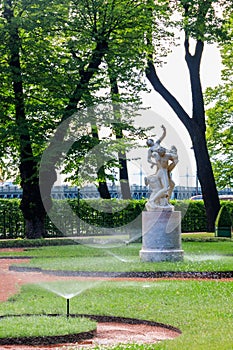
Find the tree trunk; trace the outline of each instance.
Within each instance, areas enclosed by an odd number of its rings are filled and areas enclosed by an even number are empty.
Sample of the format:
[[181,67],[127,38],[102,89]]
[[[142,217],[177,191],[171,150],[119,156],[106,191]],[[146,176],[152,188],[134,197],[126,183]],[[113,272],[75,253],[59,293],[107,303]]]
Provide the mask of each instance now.
[[104,199],[111,199],[111,195],[110,195],[106,181],[105,172],[103,165],[99,170],[98,169],[97,175],[99,179],[98,182],[98,188],[97,188],[101,198]]
[[[80,79],[75,88],[72,95],[69,100],[64,113],[60,124],[69,123],[69,119],[73,114],[77,112],[77,106],[80,101],[85,94],[89,95],[88,90],[88,85],[90,81],[94,75],[98,70],[104,56],[108,50],[108,44],[107,40],[101,38],[97,38],[99,39],[96,44],[96,47],[94,48],[88,65],[79,69],[79,73]],[[48,208],[52,207],[51,206],[51,198],[50,198],[52,186],[56,180],[55,170],[56,164],[62,156],[62,152],[57,145],[61,144],[64,140],[68,126],[60,129],[59,126],[55,133],[53,140],[48,147],[46,151],[48,155],[46,163],[45,169],[42,169],[42,175],[46,180],[46,173],[49,179],[49,184],[44,186],[44,192],[43,196],[48,204]],[[101,186],[101,192],[105,199],[110,197],[107,186],[102,183]],[[53,149],[55,149],[55,156],[53,150]]]
[[27,239],[38,239],[42,238],[41,234],[43,233],[41,232],[45,232],[45,220],[41,219],[43,218],[33,217],[35,218],[28,220],[29,219],[25,219],[26,226],[25,224],[27,235]]
[[29,181],[21,181],[23,191],[22,198],[20,205],[21,210],[22,210],[26,225],[26,237],[29,239],[33,239],[45,237],[46,233],[45,225],[46,213],[44,206],[41,199],[40,190],[38,179],[34,179],[32,183],[29,179]]
[[44,222],[46,214],[40,196],[39,185],[36,162],[34,160],[29,130],[26,118],[25,109],[25,104],[23,88],[23,81],[20,60],[20,39],[17,25],[14,21],[14,15],[11,0],[5,2],[4,7],[4,16],[8,23],[9,37],[9,65],[11,72],[14,97],[15,111],[15,115],[19,138],[20,160],[20,167],[19,167],[21,179],[21,184],[23,191],[22,198],[20,206],[26,223],[26,238],[40,238],[45,234]]
[[201,186],[206,213],[207,219],[207,230],[210,232],[214,232],[215,228],[215,220],[220,209],[220,205],[214,177],[210,160],[207,147],[205,135],[200,129],[199,126],[192,123],[192,132],[190,135],[192,140],[195,157],[196,161],[197,169],[197,176]]
[[[126,154],[123,150],[118,152],[119,166],[120,164],[119,177],[121,190],[122,198],[126,200],[131,199],[131,195],[129,181],[128,170],[127,163]],[[117,104],[119,97],[119,90],[117,81],[116,76],[111,74],[110,70],[110,66],[108,70],[109,72],[109,77],[110,81],[111,93],[113,105],[113,109],[114,109],[114,105],[115,101]],[[116,139],[122,139],[123,137],[122,127],[121,126],[119,122],[117,125],[113,124],[113,128],[116,134]],[[120,110],[116,109],[118,110],[115,110],[116,116],[117,121],[120,117]]]
[[[101,198],[104,199],[111,199],[111,196],[109,192],[106,180],[106,177],[104,165],[100,165],[100,168],[97,163],[98,170],[97,171],[97,176],[98,186],[97,188]],[[96,125],[92,125],[92,135],[98,142],[99,143],[99,140],[98,129]],[[98,163],[98,158],[97,161]]]
[[118,152],[118,153],[120,168],[119,173],[120,171],[120,184],[121,188],[122,198],[128,200],[126,199],[131,199],[131,195],[129,183],[128,170],[127,165],[127,161],[126,157],[125,152]]

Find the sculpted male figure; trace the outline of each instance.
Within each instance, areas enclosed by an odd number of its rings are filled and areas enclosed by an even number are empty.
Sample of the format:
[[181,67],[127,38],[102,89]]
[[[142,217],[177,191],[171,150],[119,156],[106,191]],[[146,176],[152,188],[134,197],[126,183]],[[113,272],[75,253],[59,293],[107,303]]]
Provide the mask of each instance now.
[[[150,148],[148,152],[148,162],[152,164],[151,168],[155,165],[157,166],[157,170],[155,174],[148,176],[145,180],[146,185],[149,185],[152,191],[151,195],[146,205],[147,210],[152,210],[158,207],[169,207],[169,200],[173,191],[175,184],[171,178],[171,172],[174,168],[178,162],[177,150],[175,146],[171,146],[171,150],[167,150],[163,147],[160,146],[161,139],[162,141],[166,135],[166,130],[164,126],[162,126],[163,130],[163,134],[159,140],[154,143],[150,142],[148,143],[151,139],[147,140],[147,144]],[[154,161],[151,159],[154,158]]]
[[166,127],[165,129],[164,125],[161,125],[163,132],[162,136],[161,136],[155,143],[153,139],[148,139],[146,143],[149,148],[148,152],[147,161],[152,164],[151,167],[152,169],[156,163],[152,161],[153,154],[160,146],[161,141],[166,137]]
[[172,146],[171,150],[167,152],[165,148],[161,147],[157,150],[157,156],[155,153],[155,157],[157,166],[157,173],[156,173],[159,178],[161,182],[161,185],[164,190],[166,189],[167,193],[168,199],[170,199],[172,192],[174,188],[175,184],[171,178],[171,172],[174,168],[178,162],[178,158],[177,151],[175,147],[176,146]]

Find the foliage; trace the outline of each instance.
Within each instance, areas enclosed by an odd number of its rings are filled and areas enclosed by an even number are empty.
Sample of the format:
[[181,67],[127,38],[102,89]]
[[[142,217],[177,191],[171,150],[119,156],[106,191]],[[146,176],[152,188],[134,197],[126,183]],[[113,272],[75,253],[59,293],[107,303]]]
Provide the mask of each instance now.
[[223,205],[220,210],[216,219],[215,228],[215,235],[218,237],[230,237],[231,239],[232,232],[233,218],[233,214],[232,210],[230,211],[228,211],[228,207],[225,205]]
[[[3,176],[10,168],[11,176],[13,171],[18,172],[23,190],[23,194],[21,207],[26,221],[27,237],[41,237],[44,233],[44,222],[45,212],[41,203],[38,185],[38,170],[41,156],[46,147],[46,143],[52,134],[59,138],[60,145],[65,138],[65,132],[58,134],[57,127],[65,120],[84,107],[99,100],[92,96],[108,86],[105,57],[111,62],[111,70],[120,66],[119,61],[125,60],[120,73],[119,68],[117,73],[122,83],[122,88],[130,93],[125,93],[125,100],[134,94],[134,100],[138,96],[141,84],[137,71],[145,54],[142,50],[136,54],[134,48],[138,48],[143,41],[143,27],[146,21],[143,9],[144,3],[138,2],[113,0],[105,1],[62,1],[54,0],[49,3],[43,0],[26,2],[21,0],[14,4],[9,0],[5,0],[0,8],[0,51],[1,55],[0,90],[1,99],[0,106],[0,121],[1,139],[0,154]],[[55,169],[58,158],[53,156],[48,160],[50,167],[49,172],[50,176],[46,178],[47,198],[56,179]],[[124,88],[128,84],[132,87],[132,91]],[[9,167],[8,159],[13,163],[15,167]]]
[[60,239],[61,238],[55,239],[57,238],[49,239],[31,239],[21,238],[19,237],[15,239],[0,240],[0,248],[24,248],[37,247],[54,246],[69,245],[73,245],[74,241],[71,239],[66,238]]
[[175,210],[180,211],[181,211],[182,219],[182,232],[203,232],[207,230],[207,221],[205,209],[203,201],[191,201],[186,200],[182,201],[176,201],[174,202]]
[[[220,38],[224,40],[226,33],[222,26],[224,19],[218,16],[218,5],[225,9],[231,6],[231,1],[212,1],[200,2],[199,0],[170,2],[166,0],[157,2],[151,1],[90,0],[80,1],[75,0],[65,1],[18,1],[13,4],[10,0],[5,0],[0,8],[0,45],[1,61],[0,84],[0,129],[1,135],[0,156],[3,174],[9,170],[16,173],[19,168],[24,194],[27,189],[22,206],[26,220],[43,222],[44,216],[43,208],[39,205],[38,192],[34,191],[34,187],[26,188],[33,181],[38,181],[37,177],[40,158],[48,140],[60,124],[75,112],[93,104],[111,101],[111,79],[116,79],[121,92],[115,97],[118,102],[138,102],[141,89],[145,89],[142,77],[149,58],[153,56],[152,63],[160,63],[169,50],[169,45],[174,35],[168,27],[184,29],[186,36],[198,40],[198,49],[202,47],[203,41],[212,41]],[[197,135],[201,134],[199,128],[204,132],[204,117],[195,125],[191,125],[183,109],[179,115],[192,134],[197,126]],[[207,218],[214,216],[219,206],[216,193],[215,204],[211,208],[213,189],[208,192]],[[202,96],[196,95],[194,99],[194,119],[202,115]],[[49,173],[48,194],[55,180],[56,161],[53,159]],[[186,57],[190,61],[189,67],[197,67],[192,63],[200,54],[192,56],[186,44]],[[170,15],[177,10],[182,16],[174,26],[170,19]],[[74,154],[70,154],[71,160],[68,171],[75,165]],[[207,190],[211,173],[200,178],[201,183],[207,178]],[[79,135],[76,150],[83,142],[82,135]],[[191,79],[192,91],[198,91],[193,84],[195,79]],[[60,145],[64,141],[65,135],[60,136]],[[80,149],[82,162],[83,152],[89,149]],[[199,166],[201,172],[206,166],[208,158],[204,166]],[[39,228],[38,237],[44,231]],[[13,166],[9,167],[9,159]],[[202,159],[203,151],[201,155],[197,158]],[[199,77],[199,67],[196,71]],[[175,111],[179,109],[176,104]],[[73,180],[77,180],[73,174]]]
[[24,237],[24,221],[22,213],[19,208],[20,202],[18,199],[9,199],[11,200],[4,199],[0,199],[0,236],[3,238],[10,238],[8,239],[19,237]]
[[224,27],[225,19],[221,16],[221,12],[219,11],[219,7],[221,7],[221,11],[229,11],[231,7],[231,2],[227,0],[225,1],[217,1],[213,0],[202,2],[198,0],[182,0],[178,2],[178,6],[180,10],[183,15],[182,22],[182,26],[187,35],[195,39],[211,43],[215,42],[217,40],[223,40],[227,39],[227,35]]
[[[18,238],[14,239],[0,240],[0,248],[26,248],[26,250],[31,251],[28,248],[45,247],[55,247],[56,251],[60,254],[57,248],[59,246],[64,246],[68,245],[73,246],[75,241],[71,238],[66,238],[56,238],[34,239]],[[209,242],[228,241],[229,239],[220,238],[214,237],[214,233],[199,232],[201,233],[184,233],[181,238],[183,242]],[[1,252],[1,256],[5,256],[14,254],[13,252],[9,252]],[[25,249],[21,252],[17,252],[17,255],[25,255]],[[83,247],[81,242],[75,242],[75,244]],[[75,253],[76,255],[76,250]]]
[[[119,228],[119,234],[128,234],[131,232],[125,231],[124,226],[131,223],[136,226],[140,225],[134,229],[141,229],[140,220],[134,222],[144,208],[146,200],[120,200],[116,199],[106,200],[99,199],[89,200],[67,199],[69,200],[54,200],[53,209],[53,216],[59,224],[59,228],[64,227],[67,236],[75,236],[84,235],[88,236],[95,235],[101,236],[104,232],[104,228]],[[0,199],[0,223],[1,233],[0,237],[9,239],[16,238],[25,238],[24,227],[24,222],[22,214],[19,208],[20,202],[18,199]],[[175,200],[171,202],[177,211],[181,211],[182,221],[182,232],[206,232],[206,216],[203,201],[190,201],[186,200],[182,201]],[[48,217],[46,221],[47,237],[58,237],[63,236],[60,229],[54,225]],[[221,205],[226,206],[230,214],[233,215],[233,203],[230,201],[221,201]],[[36,240],[35,244],[40,244],[41,240]],[[90,224],[93,230],[90,232]],[[70,207],[72,215],[70,218]],[[78,221],[81,217],[81,223]],[[81,230],[79,233],[78,226]]]
[[[210,107],[207,111],[207,135],[208,147],[213,165],[213,169],[216,181],[219,188],[232,188],[233,186],[232,178],[233,156],[233,142],[232,144],[233,136],[233,102],[232,63],[233,47],[232,40],[230,40],[222,44],[221,50],[221,54],[223,67],[222,72],[222,84],[214,88],[208,88],[205,94],[206,102],[210,104]],[[232,39],[233,31],[232,29],[233,19],[232,15],[226,25],[228,36]]]
[[223,205],[220,210],[216,219],[216,226],[219,227],[230,227],[232,226],[233,218],[228,211],[227,207],[224,205]]
[[[88,107],[87,112],[86,124],[82,131],[80,122],[75,134],[71,135],[75,140],[68,151],[62,165],[62,174],[65,174],[65,181],[78,186],[88,183],[97,183],[107,179],[113,182],[115,181],[117,172],[112,169],[121,169],[121,163],[119,163],[119,154],[124,154],[135,147],[140,147],[137,143],[138,139],[147,139],[147,132],[150,128],[135,127],[132,125],[138,111],[136,105],[134,106],[120,104],[106,105],[102,104],[100,108],[102,113],[98,113],[98,106]],[[101,178],[102,172],[100,172],[101,167],[104,167],[104,178]],[[88,114],[92,117],[88,118]]]
[[[208,1],[190,0],[179,0],[181,1],[168,2],[175,13],[179,15],[177,23],[177,27],[184,32],[184,57],[189,74],[190,82],[189,86],[192,100],[192,109],[191,113],[187,112],[176,98],[175,94],[170,92],[160,79],[158,75],[154,57],[156,56],[156,51],[153,46],[152,31],[147,31],[147,42],[151,49],[151,56],[149,54],[146,71],[146,75],[155,91],[159,93],[169,105],[184,125],[188,131],[193,144],[193,148],[197,166],[197,174],[202,190],[206,210],[208,231],[213,231],[216,217],[220,207],[217,190],[211,164],[210,159],[206,145],[206,131],[205,110],[201,80],[200,72],[201,66],[201,59],[203,54],[204,46],[209,42],[218,42],[228,40],[225,25],[225,19],[220,12],[225,10],[224,14],[232,13],[231,1],[218,1],[212,0]],[[153,12],[151,12],[151,17],[153,16]]]
[[[124,225],[132,221],[141,213],[144,208],[145,202],[144,200],[136,200],[120,201],[116,199],[115,200],[99,200],[97,204],[95,200],[83,201],[83,206],[81,207],[80,216],[81,219],[91,224],[97,225],[103,227],[116,227]],[[70,202],[71,206],[74,205],[74,209],[77,213],[77,201]],[[98,210],[94,209],[98,207]]]
[[[92,60],[97,43],[107,41],[107,47],[104,54],[111,63],[112,74],[117,75],[124,93],[121,98],[121,102],[134,99],[135,103],[139,98],[139,93],[143,85],[139,76],[142,69],[144,52],[139,53],[139,47],[143,42],[143,28],[146,23],[145,11],[143,11],[144,4],[137,2],[132,2],[115,0],[103,1],[60,1],[54,0],[49,3],[45,1],[30,1],[30,3],[20,0],[10,9],[10,1],[5,1],[0,10],[0,28],[1,73],[0,104],[1,126],[1,145],[0,152],[3,170],[7,171],[7,158],[12,159],[14,164],[19,165],[19,136],[23,131],[24,124],[29,129],[33,155],[37,161],[45,147],[48,140],[56,128],[67,115],[71,100],[76,101],[83,107],[98,102],[111,102],[107,69],[105,59],[102,66],[98,68],[87,86],[83,79],[86,69]],[[11,45],[10,37],[13,28],[17,29],[20,42],[19,54],[23,78],[24,100],[26,115],[26,123],[18,126],[15,119],[14,94],[12,87],[12,78],[9,64]],[[4,6],[12,11],[12,19],[10,23],[6,22]],[[97,92],[104,88],[108,88],[106,97],[97,98]],[[78,95],[82,97],[78,101]]]

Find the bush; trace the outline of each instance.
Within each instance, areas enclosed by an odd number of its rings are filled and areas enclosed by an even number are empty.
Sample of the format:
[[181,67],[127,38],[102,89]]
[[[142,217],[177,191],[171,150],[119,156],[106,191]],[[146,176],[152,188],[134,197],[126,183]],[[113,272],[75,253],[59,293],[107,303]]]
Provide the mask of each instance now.
[[103,235],[109,228],[113,228],[115,233],[125,234],[128,228],[124,225],[131,224],[128,226],[138,225],[136,218],[138,217],[144,208],[145,200],[119,200],[115,199],[107,200],[100,199],[86,200],[68,199],[67,201],[55,200],[52,211],[52,215],[56,222],[57,227],[49,220],[47,220],[47,229],[49,236],[54,235],[54,231],[58,236],[65,232],[66,236],[87,235]]
[[[70,239],[62,239],[58,238],[60,239],[14,239],[4,240],[0,240],[0,248],[28,248],[35,247],[54,246],[74,245],[74,240]],[[78,244],[77,241],[76,244]]]
[[195,201],[185,200],[181,200],[179,201],[171,201],[171,202],[174,206],[176,211],[181,211],[182,221],[182,232],[205,232],[207,229],[207,221],[204,203],[202,200]]
[[[104,235],[105,229],[113,228],[115,232],[124,233],[140,229],[140,214],[144,207],[147,200],[120,200],[116,199],[108,200],[98,199],[86,200],[70,199],[66,201],[62,200],[55,200],[52,211],[56,219],[56,227],[47,216],[46,223],[47,237],[63,237],[66,231],[66,236],[89,235]],[[25,226],[23,216],[19,207],[20,203],[20,199],[0,199],[0,239],[13,239],[25,237]],[[182,232],[205,232],[207,228],[206,217],[203,201],[175,200],[171,201],[174,206],[176,211],[181,211],[182,219]],[[221,205],[225,206],[233,218],[233,202],[227,201],[221,201]],[[127,224],[127,228],[123,227]],[[81,220],[78,219],[80,216]]]
[[231,237],[231,230],[232,222],[232,218],[230,214],[226,205],[222,205],[222,206],[217,216],[215,226],[215,235],[219,237]]
[[25,225],[22,213],[19,206],[20,206],[20,200],[18,199],[0,199],[0,238],[6,239],[7,238],[13,238],[24,237],[25,229]]

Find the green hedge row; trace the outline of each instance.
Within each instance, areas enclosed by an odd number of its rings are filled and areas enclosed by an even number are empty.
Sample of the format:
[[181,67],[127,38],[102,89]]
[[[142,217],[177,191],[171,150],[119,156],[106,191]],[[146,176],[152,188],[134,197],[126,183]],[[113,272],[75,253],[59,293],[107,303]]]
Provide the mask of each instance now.
[[[126,201],[114,199],[110,200],[84,200],[70,199],[68,200],[54,200],[53,208],[50,215],[53,217],[53,223],[48,216],[46,222],[48,237],[73,236],[79,235],[83,236],[88,235],[108,234],[110,227],[114,232],[124,233],[127,231],[136,230],[140,231],[141,227],[141,218],[140,214],[144,208],[146,200],[130,200]],[[20,200],[16,199],[0,199],[0,239],[17,238],[24,238],[25,234],[25,226],[22,214],[19,208]],[[182,217],[182,232],[206,232],[206,216],[203,201],[176,200],[178,201],[171,201],[177,211],[181,211]],[[220,203],[226,205],[233,218],[233,202],[227,201]]]
[[47,231],[51,236],[55,231],[57,235],[74,236],[79,235],[83,236],[88,235],[101,235],[115,233],[121,234],[139,225],[141,226],[140,214],[144,208],[145,204],[145,200],[119,200],[115,199],[109,200],[96,199],[92,200],[84,200],[71,199],[64,201],[55,199],[52,211],[49,214],[52,219],[53,223],[49,219],[47,222]]
[[205,232],[207,229],[207,223],[206,214],[203,201],[198,201],[200,200],[195,201],[185,200],[182,200],[178,201],[171,201],[174,206],[176,211],[181,211],[182,223],[182,232]]
[[0,199],[0,238],[13,238],[24,237],[25,227],[25,225],[22,213],[20,209],[19,210],[20,200],[18,199]]

